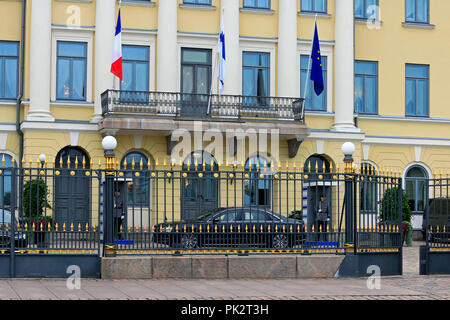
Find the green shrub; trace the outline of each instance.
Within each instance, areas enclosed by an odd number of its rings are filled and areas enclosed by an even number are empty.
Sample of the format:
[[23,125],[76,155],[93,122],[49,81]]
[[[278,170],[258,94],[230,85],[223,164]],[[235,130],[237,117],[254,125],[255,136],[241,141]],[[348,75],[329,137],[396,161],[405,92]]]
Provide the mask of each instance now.
[[23,200],[24,206],[24,217],[38,217],[43,215],[44,208],[51,208],[51,207],[47,200],[48,190],[44,180],[40,179],[35,179],[26,182],[24,186]]
[[[394,224],[399,222],[398,220],[399,196],[398,198],[399,191],[398,187],[393,187],[395,188],[390,188],[385,190],[383,197],[381,201],[381,221],[385,222],[389,221]],[[407,198],[406,194],[402,189],[402,222],[411,222],[411,210]]]

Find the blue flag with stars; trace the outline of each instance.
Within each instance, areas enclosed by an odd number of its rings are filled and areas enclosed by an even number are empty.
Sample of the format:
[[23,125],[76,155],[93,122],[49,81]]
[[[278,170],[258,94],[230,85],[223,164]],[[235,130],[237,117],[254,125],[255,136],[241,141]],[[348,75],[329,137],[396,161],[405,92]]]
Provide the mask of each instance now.
[[311,73],[310,78],[314,84],[314,91],[318,97],[324,90],[324,83],[323,76],[322,63],[320,47],[318,32],[317,27],[317,23],[316,23],[313,43],[311,56],[312,62]]

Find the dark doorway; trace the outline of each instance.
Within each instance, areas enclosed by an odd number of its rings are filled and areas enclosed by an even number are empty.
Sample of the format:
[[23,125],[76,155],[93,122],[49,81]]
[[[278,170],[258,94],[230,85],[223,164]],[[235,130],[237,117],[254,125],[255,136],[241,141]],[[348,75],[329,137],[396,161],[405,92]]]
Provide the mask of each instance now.
[[[73,222],[74,228],[81,224],[82,230],[89,221],[90,213],[90,178],[85,176],[83,168],[83,160],[85,169],[90,169],[90,160],[87,154],[79,148],[73,147],[66,147],[59,152],[55,160],[55,167],[59,169],[60,173],[55,179],[55,220],[61,226],[65,223],[68,228]],[[67,165],[70,158],[70,166]]]
[[[187,177],[182,180],[181,213],[181,218],[184,220],[191,220],[203,214],[218,208],[218,179],[214,178],[214,172],[218,170],[217,163],[212,155],[203,151],[196,151],[186,158],[183,165],[183,171],[187,172]],[[202,173],[203,177],[199,177],[199,173]],[[195,165],[197,162],[197,170],[196,172]],[[203,169],[203,163],[205,163],[204,170]]]
[[211,84],[211,74],[212,54],[211,50],[186,48],[182,48],[181,53],[182,58],[181,63],[181,82],[182,102],[181,115],[187,117],[206,117]]

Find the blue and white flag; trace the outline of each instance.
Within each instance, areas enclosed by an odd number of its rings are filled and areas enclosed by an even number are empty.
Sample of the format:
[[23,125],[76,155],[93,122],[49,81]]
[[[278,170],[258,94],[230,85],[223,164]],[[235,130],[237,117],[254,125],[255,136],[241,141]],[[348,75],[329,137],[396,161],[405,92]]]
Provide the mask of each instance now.
[[223,13],[222,11],[221,22],[221,28],[219,38],[218,48],[219,58],[218,69],[219,91],[219,95],[222,94],[224,88],[225,82],[225,73],[226,61],[225,40],[224,21],[223,17]]

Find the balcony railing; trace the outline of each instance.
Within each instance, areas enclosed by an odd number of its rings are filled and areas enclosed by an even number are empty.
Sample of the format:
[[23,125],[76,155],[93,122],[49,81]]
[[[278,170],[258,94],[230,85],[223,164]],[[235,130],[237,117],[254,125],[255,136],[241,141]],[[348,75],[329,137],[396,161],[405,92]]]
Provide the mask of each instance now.
[[125,116],[138,115],[164,117],[172,117],[176,119],[215,119],[235,121],[258,120],[285,121],[293,121],[304,123],[304,99],[279,97],[266,97],[226,95],[189,94],[181,93],[108,90],[102,94],[102,111],[103,117],[114,116]]

